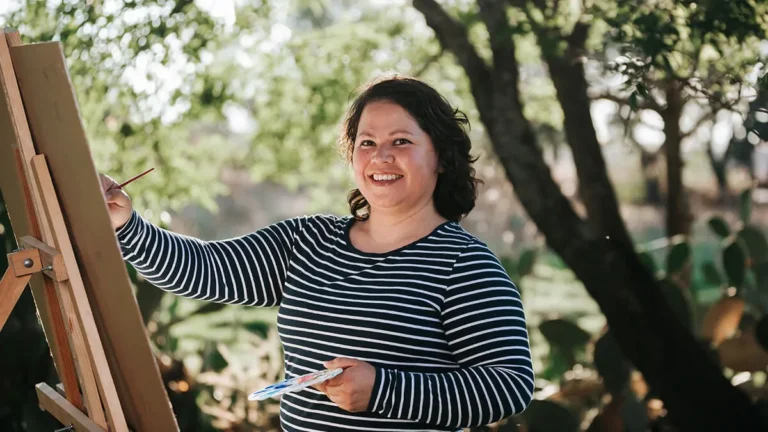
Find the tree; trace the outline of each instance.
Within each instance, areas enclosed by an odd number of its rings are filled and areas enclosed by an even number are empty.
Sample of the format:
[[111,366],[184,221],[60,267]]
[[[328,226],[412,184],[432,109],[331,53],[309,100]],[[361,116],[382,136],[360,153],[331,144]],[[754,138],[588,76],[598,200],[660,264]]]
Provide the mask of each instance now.
[[[712,3],[699,4],[687,1],[663,1],[659,2],[598,2],[591,10],[609,26],[606,39],[608,50],[618,50],[621,54],[615,59],[603,59],[607,71],[626,77],[622,96],[608,91],[597,96],[628,106],[634,111],[648,110],[657,114],[663,123],[664,142],[656,153],[641,149],[644,169],[658,160],[662,153],[666,161],[667,193],[667,236],[672,237],[679,234],[689,235],[693,219],[682,180],[683,166],[682,143],[697,133],[701,127],[710,125],[720,111],[745,111],[747,102],[755,97],[754,81],[749,78],[761,58],[761,36],[766,33],[758,21],[743,14],[752,12],[750,2]],[[714,158],[711,139],[706,149],[722,195],[726,192],[724,161]],[[681,121],[685,110],[699,111],[697,120],[684,131]]]
[[[546,237],[547,243],[568,264],[600,306],[623,351],[665,403],[672,421],[684,430],[726,429],[759,430],[762,422],[755,407],[744,394],[729,383],[705,349],[680,322],[665,299],[657,282],[639,260],[619,212],[617,200],[609,179],[591,116],[584,60],[591,22],[576,15],[569,19],[556,11],[569,6],[558,2],[478,0],[478,17],[486,29],[491,55],[486,61],[468,38],[469,29],[433,0],[414,0],[413,4],[423,15],[443,47],[452,53],[467,75],[478,110],[496,152],[526,211]],[[519,67],[514,36],[517,30],[526,25],[536,34],[564,115],[564,131],[577,169],[580,192],[588,213],[586,220],[580,217],[552,179],[529,121],[524,114],[520,93]],[[760,16],[759,11],[752,10],[751,16]],[[750,10],[755,5],[740,4]]]

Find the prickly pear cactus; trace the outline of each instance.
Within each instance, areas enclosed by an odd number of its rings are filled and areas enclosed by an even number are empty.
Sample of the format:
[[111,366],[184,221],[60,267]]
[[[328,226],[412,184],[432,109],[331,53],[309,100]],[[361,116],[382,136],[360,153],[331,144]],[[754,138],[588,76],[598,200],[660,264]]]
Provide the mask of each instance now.
[[[739,222],[731,226],[722,217],[714,216],[708,220],[708,225],[713,232],[722,239],[721,264],[726,277],[722,277],[714,263],[707,263],[703,268],[704,277],[708,282],[717,284],[724,288],[723,297],[712,305],[706,313],[702,327],[702,337],[717,349],[723,365],[737,371],[753,370],[764,370],[768,365],[768,241],[764,230],[751,223],[751,188],[740,194]],[[757,323],[747,325],[743,324],[752,317]]]

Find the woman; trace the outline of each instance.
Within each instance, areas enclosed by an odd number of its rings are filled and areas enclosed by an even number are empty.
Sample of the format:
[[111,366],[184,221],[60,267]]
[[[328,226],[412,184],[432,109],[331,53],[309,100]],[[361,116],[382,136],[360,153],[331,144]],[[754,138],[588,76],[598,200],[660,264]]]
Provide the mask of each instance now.
[[[105,195],[124,258],[154,285],[175,294],[195,299],[256,306],[279,306],[278,329],[284,349],[287,378],[327,368],[344,368],[342,374],[313,388],[281,396],[281,426],[286,431],[336,430],[345,431],[452,430],[491,423],[524,410],[532,397],[534,379],[524,312],[518,290],[488,247],[457,224],[474,206],[477,182],[469,153],[471,144],[463,126],[468,121],[431,87],[415,79],[396,77],[373,82],[351,105],[340,142],[358,185],[349,196],[351,216],[312,215],[284,220],[242,237],[218,241],[203,241],[165,231],[148,223],[132,210],[128,194],[118,189]],[[104,191],[114,183],[106,175],[103,179]]]

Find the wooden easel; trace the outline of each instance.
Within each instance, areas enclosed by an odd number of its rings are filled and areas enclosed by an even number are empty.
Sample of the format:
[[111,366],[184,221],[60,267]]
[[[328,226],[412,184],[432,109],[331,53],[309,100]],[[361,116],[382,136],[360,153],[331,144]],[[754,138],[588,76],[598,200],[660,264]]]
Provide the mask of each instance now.
[[26,286],[30,285],[61,384],[54,390],[44,382],[36,386],[40,406],[65,426],[76,431],[174,431],[178,428],[151,349],[109,219],[72,88],[60,43],[54,42],[24,45],[16,31],[6,28],[0,35],[0,190],[4,197],[19,249],[8,255],[9,266],[0,283],[0,331]]

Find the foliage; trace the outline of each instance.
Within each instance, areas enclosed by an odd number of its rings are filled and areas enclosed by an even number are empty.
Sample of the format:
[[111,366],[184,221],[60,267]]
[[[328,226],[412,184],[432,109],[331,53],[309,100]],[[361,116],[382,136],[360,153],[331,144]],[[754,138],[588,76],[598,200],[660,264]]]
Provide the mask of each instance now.
[[[706,224],[717,237],[720,262],[704,261],[693,272],[703,274],[705,282],[717,286],[723,295],[714,302],[696,303],[694,296],[682,289],[676,281],[694,261],[688,241],[680,237],[664,243],[667,251],[662,260],[667,263],[666,267],[659,266],[651,253],[653,249],[644,244],[639,246],[647,264],[662,283],[664,293],[678,315],[721,366],[723,373],[758,401],[765,401],[764,387],[768,365],[768,274],[768,244],[764,230],[756,226],[751,218],[752,209],[751,190],[747,189],[740,194],[740,205],[737,222],[729,223],[720,214],[708,217]],[[541,416],[537,412],[559,411],[558,421],[591,424],[590,430],[599,430],[609,424],[623,423],[630,430],[643,430],[647,427],[669,427],[661,401],[621,351],[611,330],[607,327],[595,337],[589,335],[574,322],[565,317],[556,317],[541,323],[539,328],[545,336],[554,356],[550,357],[547,370],[538,375],[536,408],[499,424],[496,431],[515,430],[520,423],[534,430],[555,431],[566,426],[548,425],[554,418],[550,415]],[[583,353],[567,362],[562,353]],[[738,258],[727,258],[733,249],[738,251]],[[703,316],[697,318],[693,310],[700,310]]]
[[658,97],[657,89],[664,80],[680,81],[693,97],[704,97],[720,107],[734,106],[733,98],[741,99],[741,85],[758,85],[757,80],[749,78],[755,67],[761,67],[760,43],[768,34],[767,5],[763,2],[744,0],[729,2],[706,1],[702,2],[662,0],[635,2],[595,2],[590,10],[596,17],[604,19],[609,29],[605,34],[605,43],[610,47],[617,47],[621,55],[614,61],[607,63],[608,70],[619,73],[627,78],[625,87],[632,90],[628,102],[635,110],[642,101]]
[[0,21],[19,30],[25,43],[51,41],[61,42],[96,165],[100,171],[119,179],[126,179],[150,167],[156,167],[155,173],[130,187],[137,208],[154,210],[147,217],[157,222],[163,210],[176,209],[192,200],[213,208],[212,197],[223,191],[217,180],[221,165],[233,156],[234,149],[217,130],[225,103],[231,98],[224,72],[211,63],[212,53],[222,49],[232,35],[224,26],[190,0],[130,0],[111,2],[93,2],[28,0],[11,9]]

